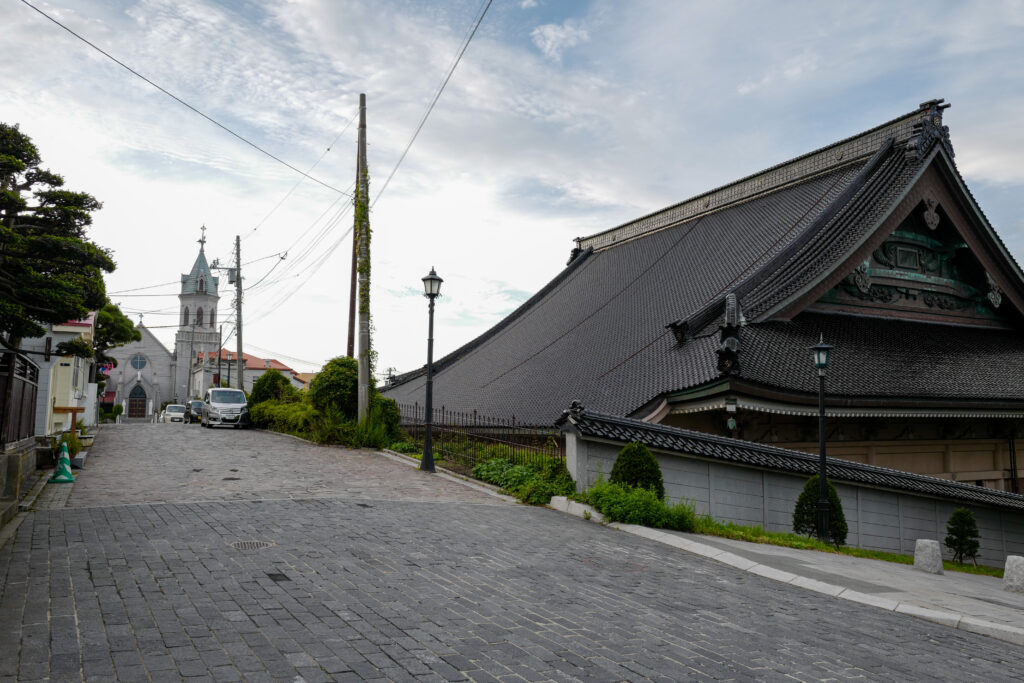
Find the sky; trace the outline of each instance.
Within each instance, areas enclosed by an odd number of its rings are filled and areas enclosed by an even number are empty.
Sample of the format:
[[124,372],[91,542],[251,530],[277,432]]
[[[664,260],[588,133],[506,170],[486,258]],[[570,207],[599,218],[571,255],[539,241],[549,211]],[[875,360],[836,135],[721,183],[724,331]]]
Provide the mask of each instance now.
[[[205,224],[207,257],[229,263],[236,234],[242,238],[245,350],[307,372],[346,350],[352,219],[349,192],[354,181],[358,98],[366,93],[372,231],[372,311],[378,375],[418,368],[426,362],[427,308],[420,279],[433,267],[444,280],[435,318],[435,359],[486,331],[561,271],[577,238],[596,233],[901,116],[928,99],[943,98],[953,106],[944,113],[960,170],[983,210],[1018,262],[1024,262],[1024,2],[711,2],[599,0],[494,0],[421,131],[384,192],[380,194],[485,4],[480,0],[31,0],[39,9],[239,136],[324,183],[319,184],[263,154],[120,66],[18,0],[0,0],[2,27],[0,121],[18,125],[38,145],[45,166],[65,176],[68,189],[87,192],[103,201],[88,236],[113,252],[118,269],[105,278],[111,300],[173,348],[180,274],[192,268]],[[231,320],[231,297],[223,277],[218,320]]]

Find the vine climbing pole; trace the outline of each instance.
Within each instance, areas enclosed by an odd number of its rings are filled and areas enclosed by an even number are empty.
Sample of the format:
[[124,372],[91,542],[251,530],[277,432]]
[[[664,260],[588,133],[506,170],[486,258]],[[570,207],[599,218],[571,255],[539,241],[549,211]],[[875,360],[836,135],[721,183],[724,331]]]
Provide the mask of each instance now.
[[370,315],[370,244],[371,232],[369,218],[368,187],[368,172],[366,154],[366,111],[365,94],[361,94],[360,98],[357,161],[357,175],[354,202],[354,240],[358,247],[358,326],[359,330],[358,357],[358,420],[361,424],[367,419],[369,409],[371,362]]

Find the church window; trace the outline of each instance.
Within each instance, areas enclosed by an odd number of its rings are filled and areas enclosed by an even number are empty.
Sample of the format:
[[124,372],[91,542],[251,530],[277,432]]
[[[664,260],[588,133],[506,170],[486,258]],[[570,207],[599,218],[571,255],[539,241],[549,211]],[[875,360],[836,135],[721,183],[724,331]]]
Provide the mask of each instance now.
[[183,308],[182,325],[183,327],[189,325],[189,309],[187,306]]
[[141,354],[135,354],[130,361],[131,366],[137,370],[140,370],[146,367],[147,363],[146,358]]
[[196,325],[201,327],[203,324],[203,310],[201,307],[197,310],[196,319]]
[[216,311],[212,310],[210,313],[210,317],[209,324],[211,328],[216,326],[215,318],[216,316]]
[[201,275],[198,280],[197,291],[200,292],[206,292],[206,287],[205,278]]

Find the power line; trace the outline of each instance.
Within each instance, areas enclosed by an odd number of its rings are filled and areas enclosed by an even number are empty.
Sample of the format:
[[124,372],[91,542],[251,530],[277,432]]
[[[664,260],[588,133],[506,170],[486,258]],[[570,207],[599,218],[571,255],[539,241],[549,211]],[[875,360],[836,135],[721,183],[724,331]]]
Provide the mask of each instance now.
[[[297,189],[303,180],[300,178],[281,199],[259,222],[249,233],[242,237],[243,240],[247,239],[261,227],[293,193]],[[328,152],[330,152],[334,146],[350,126],[358,115],[358,111],[346,124],[331,143],[306,172],[309,173],[321,162]]]
[[465,40],[455,60],[434,96],[413,135],[396,164],[378,192],[370,206],[372,208],[382,195],[412,146],[449,81],[493,1],[487,0],[486,4],[481,12],[468,36]]
[[107,292],[108,296],[121,294],[129,292],[139,291],[148,289],[175,284],[179,284],[180,281],[172,281],[158,284],[141,287],[131,289],[121,290],[113,292]]
[[24,4],[119,65],[131,73],[223,130],[261,153],[303,176],[339,194],[348,194],[330,185],[304,172],[242,136],[154,82],[124,63],[46,13],[27,0],[20,0]]

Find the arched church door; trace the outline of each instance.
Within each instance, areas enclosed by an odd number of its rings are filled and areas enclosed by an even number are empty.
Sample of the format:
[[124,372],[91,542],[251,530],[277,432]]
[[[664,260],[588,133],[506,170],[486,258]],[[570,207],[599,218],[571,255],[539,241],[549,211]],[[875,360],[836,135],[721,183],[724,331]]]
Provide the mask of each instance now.
[[146,410],[147,396],[144,388],[140,385],[136,385],[131,391],[129,395],[128,408],[128,417],[133,418],[142,417],[146,417]]

